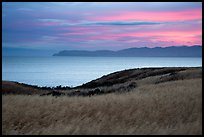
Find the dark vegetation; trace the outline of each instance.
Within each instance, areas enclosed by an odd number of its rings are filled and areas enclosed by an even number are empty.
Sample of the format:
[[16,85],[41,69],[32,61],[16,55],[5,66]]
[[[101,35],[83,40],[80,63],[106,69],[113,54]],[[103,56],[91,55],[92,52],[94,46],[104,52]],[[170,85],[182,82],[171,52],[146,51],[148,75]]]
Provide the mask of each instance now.
[[101,86],[112,86],[116,84],[119,84],[127,82],[127,81],[136,80],[142,79],[148,77],[159,75],[163,75],[169,73],[176,73],[174,72],[184,70],[187,68],[144,68],[142,69],[133,69],[116,72],[102,77],[98,79],[92,81],[77,87],[75,88],[95,88]]

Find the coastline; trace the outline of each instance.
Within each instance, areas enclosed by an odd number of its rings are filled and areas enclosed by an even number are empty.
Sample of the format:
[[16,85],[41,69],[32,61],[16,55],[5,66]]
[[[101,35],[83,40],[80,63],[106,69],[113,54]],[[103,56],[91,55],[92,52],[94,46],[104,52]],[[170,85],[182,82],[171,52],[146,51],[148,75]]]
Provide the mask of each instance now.
[[[74,95],[81,96],[85,96],[95,94],[102,94],[116,92],[114,91],[123,89],[121,90],[129,91],[134,88],[138,86],[137,82],[146,79],[152,79],[152,82],[148,84],[156,84],[170,81],[187,79],[198,78],[202,77],[202,67],[152,67],[150,68],[139,68],[123,70],[115,72],[108,74],[96,79],[75,87],[63,86],[60,85],[55,87],[40,87],[36,85],[31,85],[23,83],[21,83],[13,81],[6,81],[2,80],[2,94],[19,94],[30,95],[34,94],[45,95],[49,93],[50,94],[53,92],[58,92],[60,96],[61,95],[76,96]],[[193,72],[189,71],[193,70]],[[193,73],[196,72],[196,74]]]
[[2,135],[60,135],[104,135],[110,134],[119,135],[179,135],[202,135],[202,67],[187,67],[185,68],[158,68],[134,69],[117,72],[110,74],[89,82],[81,86],[69,89],[55,89],[45,90],[12,82],[3,81],[2,90]]

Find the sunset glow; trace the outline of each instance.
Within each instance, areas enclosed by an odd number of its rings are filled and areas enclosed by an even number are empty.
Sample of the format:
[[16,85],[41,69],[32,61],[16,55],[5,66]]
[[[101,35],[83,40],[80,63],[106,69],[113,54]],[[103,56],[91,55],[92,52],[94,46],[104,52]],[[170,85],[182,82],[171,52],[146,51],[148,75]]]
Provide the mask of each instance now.
[[31,48],[40,49],[76,49],[97,50],[104,49],[117,50],[132,47],[158,47],[179,46],[183,45],[190,46],[202,44],[202,3],[200,2],[153,2],[149,2],[112,3],[88,2],[90,3],[70,2],[41,2],[32,3],[30,2],[25,3],[5,2],[2,5],[2,23],[3,47]]

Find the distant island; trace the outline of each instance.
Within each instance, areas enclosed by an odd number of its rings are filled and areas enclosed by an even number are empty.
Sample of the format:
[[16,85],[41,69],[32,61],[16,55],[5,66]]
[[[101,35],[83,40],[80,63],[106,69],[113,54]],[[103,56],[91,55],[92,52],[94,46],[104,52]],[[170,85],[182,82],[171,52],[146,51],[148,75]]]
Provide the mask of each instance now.
[[117,51],[105,50],[88,51],[84,50],[65,50],[61,51],[58,53],[53,54],[53,56],[78,56],[101,57],[202,57],[202,46],[198,45],[194,45],[196,46],[174,46],[162,48],[163,47],[147,48],[149,47],[134,48],[130,48]]

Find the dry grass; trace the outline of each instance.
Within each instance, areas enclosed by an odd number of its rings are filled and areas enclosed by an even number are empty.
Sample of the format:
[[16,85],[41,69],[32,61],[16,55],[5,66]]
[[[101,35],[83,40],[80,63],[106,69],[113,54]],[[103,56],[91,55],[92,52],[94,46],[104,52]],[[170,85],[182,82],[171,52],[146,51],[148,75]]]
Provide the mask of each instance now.
[[110,94],[88,97],[68,97],[64,96],[56,98],[51,96],[45,96],[41,97],[37,95],[27,96],[29,95],[3,95],[2,118],[2,130],[3,134],[81,134],[146,134],[195,134],[202,135],[202,78],[195,78],[197,79],[180,80],[157,84],[152,84],[141,86],[127,93],[119,94]]

